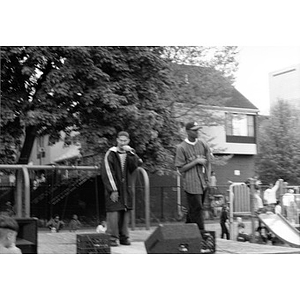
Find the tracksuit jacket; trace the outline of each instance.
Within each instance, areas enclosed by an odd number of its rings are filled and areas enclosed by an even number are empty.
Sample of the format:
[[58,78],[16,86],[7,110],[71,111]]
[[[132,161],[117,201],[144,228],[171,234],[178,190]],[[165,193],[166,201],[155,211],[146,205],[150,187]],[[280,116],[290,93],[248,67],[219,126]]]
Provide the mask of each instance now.
[[[130,183],[131,176],[139,164],[139,157],[133,153],[127,152],[126,158],[124,166],[124,170],[122,171],[121,163],[119,155],[117,151],[117,147],[112,147],[106,152],[102,166],[102,179],[104,184],[105,190],[105,196],[106,212],[110,212],[124,210],[132,210],[132,195]],[[110,198],[110,196],[113,191],[118,191],[119,195],[119,198],[117,202],[113,202]]]

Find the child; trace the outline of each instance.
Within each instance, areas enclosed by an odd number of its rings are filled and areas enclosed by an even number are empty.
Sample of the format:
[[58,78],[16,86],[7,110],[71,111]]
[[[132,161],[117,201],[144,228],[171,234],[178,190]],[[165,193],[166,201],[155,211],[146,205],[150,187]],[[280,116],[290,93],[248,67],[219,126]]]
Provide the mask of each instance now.
[[222,240],[225,234],[228,241],[230,238],[229,232],[227,227],[228,223],[228,217],[227,213],[228,209],[227,205],[223,205],[221,214],[220,218],[221,232],[221,236]]
[[245,226],[245,224],[243,222],[241,217],[237,217],[237,222],[238,222],[237,226],[238,230],[237,241],[243,242],[250,241],[250,238],[248,234],[244,232]]
[[78,219],[78,216],[75,214],[74,214],[71,221],[70,222],[69,227],[71,232],[74,232],[81,227],[81,223]]
[[3,215],[1,215],[0,218],[0,254],[22,254],[21,250],[15,245],[17,235],[19,228],[18,223],[11,217]]
[[106,227],[106,223],[105,221],[101,221],[100,225],[97,226],[96,231],[98,233],[105,233],[107,228]]
[[255,185],[254,194],[254,210],[257,214],[261,213],[264,207],[263,202],[260,196],[259,186],[257,185]]

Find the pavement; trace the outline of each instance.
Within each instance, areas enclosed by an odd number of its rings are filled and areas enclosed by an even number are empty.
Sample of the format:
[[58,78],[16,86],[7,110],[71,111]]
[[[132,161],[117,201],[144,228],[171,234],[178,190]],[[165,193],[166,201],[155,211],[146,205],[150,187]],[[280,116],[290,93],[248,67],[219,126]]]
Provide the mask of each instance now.
[[[216,254],[300,254],[300,248],[294,248],[287,246],[281,246],[265,245],[246,242],[238,242],[234,240],[229,240],[218,238],[220,235],[220,225],[216,223],[206,224],[206,230],[215,231],[216,235]],[[85,228],[87,229],[82,229],[75,232],[70,232],[67,230],[63,230],[58,233],[54,233],[43,230],[39,230],[38,235],[38,254],[76,254],[77,250],[77,234],[87,234],[96,233],[95,229],[91,228]],[[134,230],[130,230],[131,245],[129,246],[121,245],[117,247],[111,247],[111,254],[147,254],[144,243],[147,238],[153,233],[157,226],[153,226],[148,230],[141,228],[137,228]]]

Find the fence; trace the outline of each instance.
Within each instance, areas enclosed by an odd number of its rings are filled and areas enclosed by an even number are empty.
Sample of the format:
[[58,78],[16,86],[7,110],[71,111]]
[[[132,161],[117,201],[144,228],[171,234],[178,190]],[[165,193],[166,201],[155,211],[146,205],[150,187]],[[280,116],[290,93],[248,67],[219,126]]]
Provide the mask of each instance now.
[[[81,209],[82,214],[81,219],[86,215],[89,208],[96,212],[95,225],[99,223],[101,215],[105,216],[105,210],[104,189],[102,181],[99,175],[99,169],[95,166],[59,166],[55,165],[51,166],[15,165],[0,165],[0,169],[9,170],[13,170],[16,174],[16,183],[12,186],[0,185],[0,211],[7,210],[7,203],[15,204],[15,214],[18,218],[35,216],[42,220],[46,220],[50,218],[55,214],[59,214],[62,218],[66,217],[66,212],[69,208],[69,218],[76,212],[80,210],[80,206],[88,206]],[[136,179],[143,183],[143,195],[137,199],[144,201],[144,218],[147,230],[150,228],[149,182],[148,175],[144,169],[138,168],[135,174],[132,186],[135,201],[135,190],[142,188],[136,186]],[[135,219],[135,214],[132,214],[132,226],[134,229]],[[90,201],[92,197],[95,201]]]
[[77,170],[75,171],[83,170],[90,171],[94,170],[97,171],[99,167],[95,166],[94,167],[88,166],[58,166],[54,165],[50,166],[45,166],[39,165],[41,166],[27,165],[0,165],[0,169],[11,170],[17,170],[16,175],[16,213],[17,217],[30,217],[30,182],[31,184],[29,170],[71,170]]
[[[91,166],[46,166],[12,165],[0,165],[0,169],[13,170],[17,174],[15,184],[4,180],[0,185],[0,210],[3,210],[6,203],[15,200],[17,217],[27,217],[34,216],[47,219],[57,212],[63,218],[67,218],[79,210],[82,218],[95,218],[95,223],[99,223],[99,218],[106,216],[102,205],[104,201],[103,184],[97,167]],[[180,221],[184,219],[187,207],[184,192],[180,185],[168,186],[150,186],[146,171],[139,167],[133,184],[134,204],[134,211],[131,222],[133,230],[137,224],[146,224],[146,229],[150,228],[150,222],[154,223]],[[223,185],[211,190],[212,197],[221,195],[230,205],[231,225],[233,222],[233,216],[242,215],[254,217],[251,211],[251,193],[245,183],[235,183],[229,186]],[[286,189],[292,188],[282,181],[279,190],[280,200]],[[205,210],[211,209],[210,196],[205,201]],[[261,186],[261,194],[263,197],[265,186]],[[39,178],[38,185],[35,181],[37,174]],[[293,186],[294,190],[299,191],[298,187]],[[46,179],[41,178],[43,173]]]

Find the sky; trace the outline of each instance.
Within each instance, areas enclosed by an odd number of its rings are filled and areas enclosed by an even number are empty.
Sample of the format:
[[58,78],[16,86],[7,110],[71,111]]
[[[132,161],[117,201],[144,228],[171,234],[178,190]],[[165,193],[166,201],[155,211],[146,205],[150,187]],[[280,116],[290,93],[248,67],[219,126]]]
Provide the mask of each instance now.
[[269,73],[298,64],[300,64],[300,46],[246,46],[244,47],[240,47],[240,52],[237,58],[239,64],[239,68],[236,74],[236,78],[235,87],[250,101],[260,110],[259,114],[269,114]]

